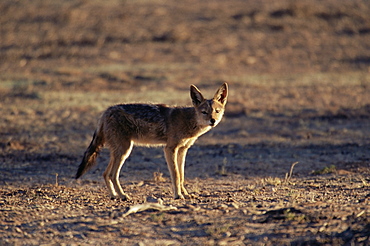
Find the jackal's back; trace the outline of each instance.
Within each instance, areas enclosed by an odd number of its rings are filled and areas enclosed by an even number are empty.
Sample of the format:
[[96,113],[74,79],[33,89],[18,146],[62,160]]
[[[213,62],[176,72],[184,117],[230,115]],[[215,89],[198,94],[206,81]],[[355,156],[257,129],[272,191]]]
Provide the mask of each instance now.
[[167,119],[171,109],[165,105],[139,104],[122,104],[109,107],[102,116],[104,123],[104,131],[109,145],[109,140],[112,139],[113,141],[121,139],[130,139],[137,143],[154,144],[162,144],[166,142],[167,138]]

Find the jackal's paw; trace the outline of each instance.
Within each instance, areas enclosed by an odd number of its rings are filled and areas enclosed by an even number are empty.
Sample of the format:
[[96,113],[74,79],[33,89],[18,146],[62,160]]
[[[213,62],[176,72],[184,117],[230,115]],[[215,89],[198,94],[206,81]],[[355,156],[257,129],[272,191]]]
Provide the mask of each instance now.
[[175,194],[174,199],[183,199],[181,200],[185,199],[184,195],[180,194],[177,195],[176,196]]
[[131,197],[125,194],[126,195],[121,195],[120,197],[122,201],[130,201],[131,199]]
[[199,196],[192,194],[190,194],[186,193],[188,194],[183,194],[179,195],[176,197],[173,198],[175,199],[193,199],[198,197]]
[[183,187],[182,186],[181,192],[182,190],[182,195],[183,193],[185,197],[189,196],[189,194],[187,190]]
[[200,197],[196,194],[192,193],[187,195],[184,197],[187,199],[195,199]]
[[130,196],[126,195],[121,195],[119,196],[111,196],[111,200],[115,200],[119,201],[117,200],[125,201],[129,201],[131,200]]

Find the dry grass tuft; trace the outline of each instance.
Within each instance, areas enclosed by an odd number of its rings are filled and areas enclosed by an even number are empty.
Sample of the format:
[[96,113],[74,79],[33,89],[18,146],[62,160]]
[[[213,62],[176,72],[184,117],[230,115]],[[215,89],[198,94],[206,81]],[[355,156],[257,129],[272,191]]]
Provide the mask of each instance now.
[[329,165],[331,166],[327,166],[319,170],[313,171],[312,174],[315,175],[320,175],[327,174],[336,173],[337,170],[335,165]]
[[164,176],[163,178],[163,173],[159,172],[154,172],[153,174],[153,178],[156,183],[168,182],[167,181],[167,180]]

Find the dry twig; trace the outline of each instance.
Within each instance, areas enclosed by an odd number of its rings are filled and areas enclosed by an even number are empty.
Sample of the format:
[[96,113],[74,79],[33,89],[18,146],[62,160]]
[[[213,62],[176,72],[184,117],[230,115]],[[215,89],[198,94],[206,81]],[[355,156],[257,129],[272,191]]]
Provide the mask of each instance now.
[[130,207],[128,211],[121,216],[124,217],[125,217],[131,214],[147,210],[153,209],[154,210],[165,211],[174,210],[178,210],[176,209],[178,208],[171,205],[167,205],[169,206],[164,205],[160,202],[156,203],[150,203],[151,202],[142,204],[135,205]]
[[293,172],[294,166],[300,162],[295,162],[291,165],[289,174],[287,173],[286,173],[284,182],[286,183],[289,182],[292,176]]

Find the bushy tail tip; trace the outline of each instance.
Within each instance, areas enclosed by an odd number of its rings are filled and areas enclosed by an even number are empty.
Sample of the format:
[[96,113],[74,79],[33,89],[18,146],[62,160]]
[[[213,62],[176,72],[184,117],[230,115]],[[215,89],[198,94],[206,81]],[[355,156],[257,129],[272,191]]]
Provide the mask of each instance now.
[[84,156],[75,176],[75,179],[78,179],[80,177],[95,165],[97,156],[98,156],[100,148],[101,148],[104,143],[103,144],[103,139],[96,131],[93,136],[93,138],[89,146],[86,151],[85,150]]

